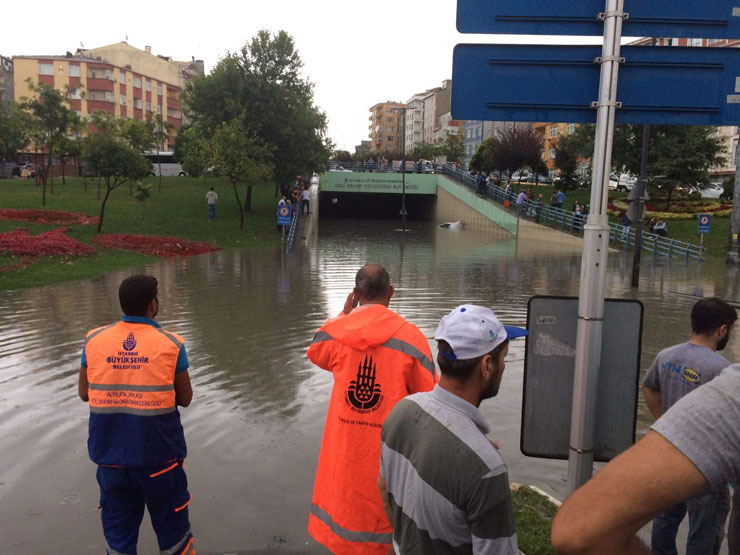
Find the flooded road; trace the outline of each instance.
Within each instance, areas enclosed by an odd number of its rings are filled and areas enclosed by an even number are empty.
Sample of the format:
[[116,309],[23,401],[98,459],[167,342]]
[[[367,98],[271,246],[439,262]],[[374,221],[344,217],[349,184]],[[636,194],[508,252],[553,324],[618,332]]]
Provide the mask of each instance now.
[[[195,395],[191,407],[181,410],[190,455],[186,464],[192,496],[191,515],[198,553],[324,553],[305,532],[314,474],[331,384],[331,375],[312,366],[304,354],[314,332],[328,317],[337,315],[354,283],[354,272],[367,261],[386,265],[397,291],[390,307],[420,327],[430,340],[441,316],[465,301],[492,307],[506,324],[525,324],[527,300],[534,294],[577,295],[581,256],[543,243],[516,242],[505,235],[468,230],[453,232],[428,223],[413,223],[404,235],[393,222],[331,220],[322,223],[318,245],[284,258],[278,249],[228,250],[189,259],[159,262],[144,269],[160,281],[160,323],[185,337]],[[83,554],[104,552],[94,468],[86,450],[88,408],[76,396],[76,382],[85,331],[118,319],[117,285],[129,272],[117,272],[95,280],[22,291],[0,292],[0,551],[6,555],[42,553]],[[696,296],[717,296],[740,303],[737,276],[722,265],[701,267],[693,263],[645,260],[639,295],[630,290],[631,260],[620,253],[610,255],[607,292],[613,298],[637,298],[645,304],[642,368],[646,368],[659,350],[689,337],[689,311]],[[565,494],[565,462],[526,458],[519,453],[519,438],[524,341],[512,343],[500,395],[482,404],[514,481],[537,484],[560,498]],[[157,552],[148,521],[142,528],[140,553]],[[724,355],[732,361],[740,361],[740,339],[733,337]],[[638,428],[644,430],[650,423],[642,407]]]

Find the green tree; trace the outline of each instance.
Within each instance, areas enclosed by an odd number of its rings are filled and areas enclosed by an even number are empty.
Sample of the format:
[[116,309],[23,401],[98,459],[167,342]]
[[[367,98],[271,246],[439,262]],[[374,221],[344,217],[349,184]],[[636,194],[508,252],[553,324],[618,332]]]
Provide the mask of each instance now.
[[47,149],[48,157],[45,169],[41,174],[42,190],[42,205],[45,207],[47,182],[51,169],[54,148],[66,135],[75,114],[71,107],[69,88],[64,91],[59,91],[48,85],[42,83],[34,84],[30,78],[26,81],[34,96],[30,98],[23,98],[22,107],[30,113],[32,118],[32,125],[33,143],[42,154],[43,162],[43,149]]
[[424,143],[417,145],[412,149],[411,149],[407,155],[407,159],[412,160],[432,160],[436,156],[437,150],[436,146],[431,144]]
[[132,176],[137,179],[147,176],[150,172],[151,165],[142,154],[116,137],[105,133],[101,133],[87,136],[83,142],[83,158],[88,168],[105,181],[106,192],[102,201],[97,232],[100,233],[103,225],[105,208],[112,191],[124,184]]
[[145,210],[146,202],[150,197],[150,190],[153,184],[144,184],[141,182],[137,183],[136,191],[133,196],[142,206],[142,220],[145,220]]
[[[272,177],[271,153],[269,148],[263,145],[247,133],[241,120],[233,120],[219,125],[213,136],[212,143],[213,161],[218,174],[226,177],[232,185],[240,214],[240,224],[239,229],[244,229],[244,211],[251,209],[251,192],[254,184]],[[239,197],[239,184],[248,183],[244,205]]]
[[210,75],[196,80],[186,88],[183,97],[187,114],[201,132],[215,131],[222,123],[238,119],[244,126],[246,133],[272,149],[275,171],[276,195],[279,183],[289,181],[298,174],[326,169],[333,146],[327,135],[327,121],[325,113],[314,104],[314,83],[300,75],[303,65],[291,36],[282,30],[274,34],[263,29],[237,53],[229,54],[219,62]]
[[470,166],[471,170],[478,172],[484,171],[489,173],[495,170],[495,161],[498,155],[497,153],[500,147],[500,139],[493,137],[489,137],[482,141],[480,145],[471,159]]
[[[124,142],[134,149],[142,154],[151,149],[155,146],[154,130],[151,122],[133,119],[127,119],[125,120],[118,120],[118,134]],[[129,178],[129,196],[133,195],[133,188],[134,176]]]
[[[151,132],[153,137],[153,143],[157,151],[164,151],[168,150],[167,145],[171,131],[174,129],[174,126],[163,118],[161,114],[157,114],[153,116],[148,115],[148,122],[151,128]],[[161,162],[161,157],[158,156],[159,173],[158,182],[158,187],[161,192],[162,179]]]
[[213,160],[211,144],[205,134],[192,127],[188,127],[179,132],[175,146],[175,157],[183,166],[183,170],[191,176],[202,176],[205,183],[207,173],[213,165]]
[[577,172],[579,156],[579,142],[571,136],[559,135],[557,142],[553,147],[555,152],[554,164],[560,173],[560,182],[564,190],[576,189],[578,185]]
[[18,153],[22,151],[29,143],[29,130],[31,123],[29,114],[22,109],[17,103],[13,102],[6,104],[0,101],[0,157],[9,160],[15,160]]
[[462,143],[459,137],[452,135],[448,135],[446,140],[437,145],[436,156],[441,156],[445,157],[447,161],[452,163],[461,161],[464,152]]

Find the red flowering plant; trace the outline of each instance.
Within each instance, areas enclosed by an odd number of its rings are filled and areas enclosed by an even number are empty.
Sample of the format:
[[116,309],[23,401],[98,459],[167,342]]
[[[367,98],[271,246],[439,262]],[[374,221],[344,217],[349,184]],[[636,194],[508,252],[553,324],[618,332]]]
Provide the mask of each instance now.
[[206,253],[221,249],[221,248],[208,243],[185,240],[177,238],[152,236],[121,234],[104,234],[94,238],[92,242],[106,248],[131,251],[168,258],[197,255]]
[[30,210],[0,209],[0,219],[4,220],[29,222],[42,224],[87,225],[97,225],[99,218],[79,213],[74,213],[55,210]]

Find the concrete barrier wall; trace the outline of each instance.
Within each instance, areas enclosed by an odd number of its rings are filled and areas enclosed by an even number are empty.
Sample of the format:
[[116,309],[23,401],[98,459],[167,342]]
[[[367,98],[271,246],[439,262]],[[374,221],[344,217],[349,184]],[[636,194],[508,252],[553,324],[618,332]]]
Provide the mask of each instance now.
[[452,182],[439,174],[438,178],[437,203],[437,213],[439,218],[448,221],[455,221],[462,220],[466,227],[481,228],[489,228],[492,224],[506,231],[515,236],[518,234],[518,219],[513,215],[484,199],[480,198],[468,189]]

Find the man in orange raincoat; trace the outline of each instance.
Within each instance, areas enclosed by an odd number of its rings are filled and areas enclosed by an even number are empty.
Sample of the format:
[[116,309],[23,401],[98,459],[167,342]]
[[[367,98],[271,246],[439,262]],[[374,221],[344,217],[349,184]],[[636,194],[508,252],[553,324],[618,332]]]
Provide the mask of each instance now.
[[308,351],[308,356],[313,363],[333,373],[334,381],[324,432],[315,483],[308,528],[311,535],[335,554],[387,554],[392,545],[392,528],[386,517],[377,484],[379,469],[382,424],[395,404],[409,394],[431,390],[438,381],[428,341],[418,328],[390,310],[388,305],[394,292],[387,270],[380,265],[366,265],[357,272],[355,286],[339,316],[328,321],[318,330]]

